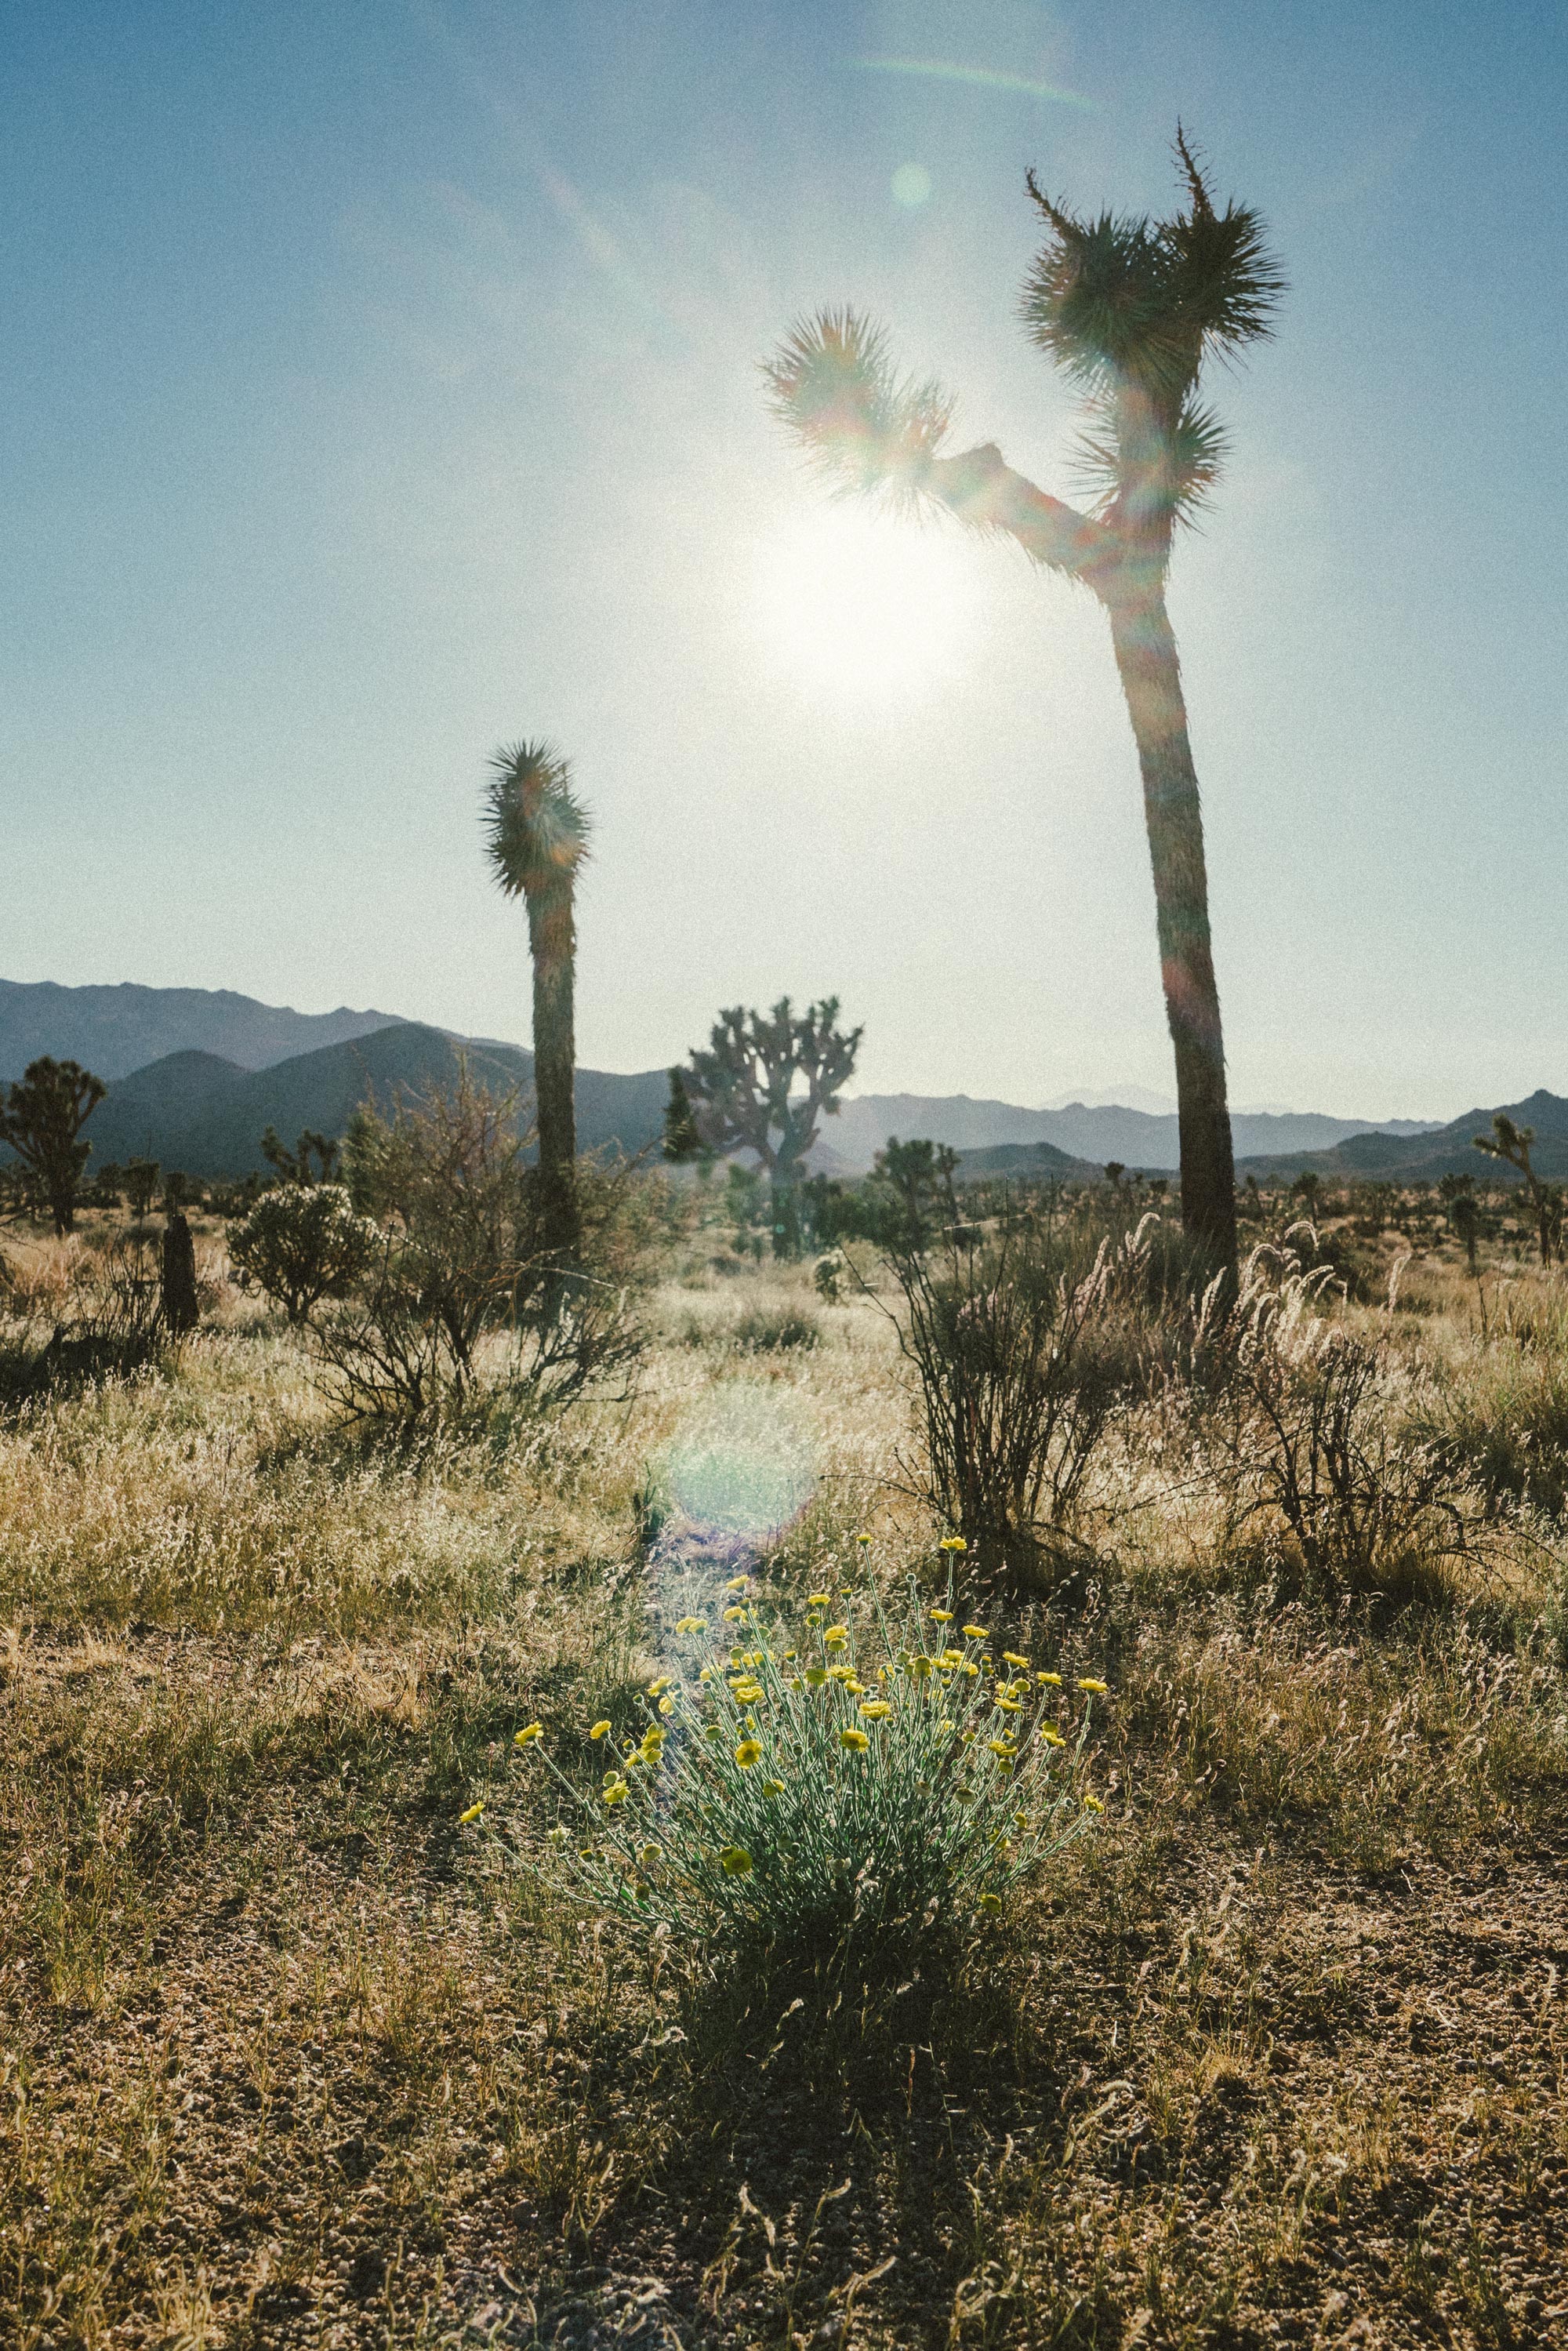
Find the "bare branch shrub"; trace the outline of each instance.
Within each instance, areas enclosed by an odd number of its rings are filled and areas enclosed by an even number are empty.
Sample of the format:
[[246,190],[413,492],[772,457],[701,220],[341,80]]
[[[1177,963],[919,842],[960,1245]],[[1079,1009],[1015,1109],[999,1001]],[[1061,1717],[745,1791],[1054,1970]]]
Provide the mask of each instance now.
[[131,1377],[155,1369],[168,1358],[176,1342],[162,1314],[156,1254],[139,1236],[120,1234],[102,1249],[81,1249],[66,1243],[12,1261],[0,1300],[0,1402],[14,1405],[77,1389],[102,1380]]
[[643,1337],[630,1310],[639,1259],[638,1218],[622,1197],[631,1175],[580,1170],[584,1227],[580,1262],[566,1269],[546,1243],[538,1174],[524,1158],[532,1137],[519,1122],[517,1100],[476,1085],[463,1067],[454,1087],[398,1102],[389,1117],[371,1107],[356,1116],[344,1159],[356,1207],[372,1216],[382,1231],[380,1255],[353,1301],[320,1322],[311,1336],[324,1386],[347,1419],[418,1426],[449,1416],[482,1396],[545,1407],[625,1382],[642,1352]]

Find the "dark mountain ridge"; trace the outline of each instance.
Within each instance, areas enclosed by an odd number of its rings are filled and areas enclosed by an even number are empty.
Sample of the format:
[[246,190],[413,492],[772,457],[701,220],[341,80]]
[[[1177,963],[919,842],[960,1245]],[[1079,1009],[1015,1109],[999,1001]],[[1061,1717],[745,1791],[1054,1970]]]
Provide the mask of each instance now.
[[[1447,1174],[1469,1174],[1479,1181],[1511,1184],[1523,1180],[1511,1167],[1475,1150],[1474,1137],[1491,1134],[1493,1109],[1477,1108],[1439,1128],[1414,1137],[1375,1133],[1358,1134],[1328,1150],[1261,1155],[1238,1160],[1238,1176],[1276,1180],[1312,1171],[1331,1181],[1435,1182]],[[1533,1127],[1536,1139],[1531,1156],[1537,1173],[1553,1181],[1568,1180],[1568,1100],[1540,1088],[1527,1099],[1500,1107],[1517,1125]]]
[[[183,1051],[164,1057],[113,1084],[84,1130],[94,1144],[89,1168],[142,1155],[202,1179],[267,1171],[259,1143],[268,1124],[290,1145],[304,1128],[340,1137],[356,1108],[371,1098],[388,1109],[400,1094],[414,1096],[455,1080],[461,1055],[476,1080],[500,1092],[532,1090],[533,1056],[513,1047],[464,1047],[443,1032],[416,1024],[399,1024],[252,1071],[208,1052]],[[584,1151],[619,1148],[631,1155],[659,1138],[668,1093],[664,1071],[627,1075],[580,1069],[577,1074],[579,1141]]]

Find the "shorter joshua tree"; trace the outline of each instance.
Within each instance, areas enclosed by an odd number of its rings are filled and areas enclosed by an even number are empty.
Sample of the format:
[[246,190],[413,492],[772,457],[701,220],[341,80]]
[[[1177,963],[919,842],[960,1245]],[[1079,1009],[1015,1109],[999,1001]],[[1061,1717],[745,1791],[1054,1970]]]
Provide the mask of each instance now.
[[1438,1196],[1444,1206],[1448,1222],[1465,1248],[1469,1269],[1473,1276],[1477,1271],[1477,1246],[1480,1225],[1480,1207],[1474,1192],[1472,1177],[1454,1173],[1442,1176],[1437,1186]]
[[542,1231],[546,1247],[565,1261],[576,1260],[581,1247],[581,1225],[576,1179],[574,976],[576,941],[574,903],[577,876],[589,853],[590,819],[572,786],[570,762],[546,741],[523,741],[496,752],[485,807],[486,846],[497,880],[507,895],[525,898],[533,969],[533,1037]]
[[1538,1227],[1538,1238],[1542,1267],[1549,1265],[1560,1248],[1565,1205],[1563,1187],[1545,1182],[1533,1167],[1531,1151],[1536,1138],[1533,1126],[1517,1126],[1506,1113],[1494,1113],[1492,1135],[1473,1137],[1475,1148],[1514,1167],[1522,1176],[1530,1195]]
[[666,1135],[717,1155],[744,1148],[755,1153],[770,1183],[776,1253],[794,1254],[800,1229],[798,1193],[807,1155],[817,1139],[821,1117],[838,1114],[841,1092],[852,1073],[863,1029],[845,1033],[838,1028],[839,1000],[829,997],[797,1016],[786,996],[766,1015],[737,1007],[722,1012],[711,1031],[709,1049],[694,1049],[687,1063],[673,1072]]
[[274,1126],[268,1124],[259,1144],[263,1155],[283,1183],[308,1186],[319,1183],[329,1184],[338,1180],[339,1142],[313,1130],[303,1130],[292,1153],[280,1140]]
[[7,1101],[0,1108],[0,1142],[8,1145],[21,1164],[30,1190],[47,1204],[57,1235],[74,1230],[75,1209],[91,1144],[78,1139],[82,1124],[106,1095],[106,1083],[72,1060],[57,1061],[46,1055],[29,1063],[23,1079],[9,1085]]
[[141,1155],[132,1155],[124,1171],[125,1190],[133,1213],[139,1224],[144,1221],[154,1199],[158,1196],[162,1172],[159,1163]]

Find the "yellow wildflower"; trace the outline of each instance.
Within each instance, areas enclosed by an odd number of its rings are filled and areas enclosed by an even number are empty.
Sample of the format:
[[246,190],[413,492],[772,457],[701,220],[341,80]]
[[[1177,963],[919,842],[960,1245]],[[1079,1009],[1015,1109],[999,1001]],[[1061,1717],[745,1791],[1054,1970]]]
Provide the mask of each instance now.
[[845,1728],[839,1732],[841,1744],[847,1750],[863,1751],[869,1748],[870,1742],[868,1735],[863,1731],[852,1728]]
[[872,1534],[863,1532],[856,1535],[854,1539],[857,1544],[862,1546],[869,1546],[873,1540]]
[[828,1678],[828,1669],[821,1666],[813,1665],[806,1667],[804,1677],[808,1685],[813,1687],[821,1687]]
[[825,1608],[831,1605],[831,1594],[828,1593],[816,1593],[808,1596],[807,1606],[811,1607],[821,1607]]
[[969,1677],[978,1677],[981,1670],[979,1666],[971,1661],[961,1661],[958,1670]]
[[591,1740],[596,1742],[607,1737],[611,1731],[612,1726],[608,1719],[603,1719],[593,1724],[591,1728],[589,1735]]
[[1103,1802],[1093,1795],[1086,1793],[1082,1799],[1085,1808],[1098,1813],[1103,1813],[1104,1809]]
[[742,1606],[732,1606],[724,1609],[723,1617],[725,1622],[744,1625],[747,1622],[747,1612]]
[[678,1634],[685,1635],[699,1633],[706,1629],[706,1620],[701,1616],[687,1615],[677,1621],[676,1630]]
[[651,1868],[660,1856],[660,1849],[654,1844],[649,1844],[638,1848],[635,1856],[639,1866],[644,1869]]
[[917,1681],[928,1680],[934,1669],[933,1661],[929,1656],[923,1654],[917,1654],[909,1660],[909,1671]]
[[998,1915],[1003,1906],[1000,1897],[992,1892],[980,1896],[977,1907],[981,1912],[990,1916]]
[[780,1794],[785,1792],[785,1783],[781,1779],[772,1778],[764,1781],[762,1784],[764,1793],[771,1796]]
[[762,1699],[764,1696],[762,1686],[753,1679],[747,1678],[732,1682],[729,1686],[732,1695],[743,1705],[752,1705]]
[[541,1724],[537,1721],[517,1731],[514,1742],[519,1749],[541,1741],[543,1735]]
[[486,1807],[482,1801],[475,1803],[460,1814],[460,1824],[468,1824],[477,1820],[482,1814]]
[[735,1876],[743,1876],[750,1874],[753,1867],[752,1856],[746,1847],[735,1844],[722,1847],[719,1857],[725,1875]]
[[999,1758],[1010,1761],[1016,1750],[1013,1743],[1006,1736],[988,1741],[989,1751]]
[[735,1761],[741,1770],[749,1770],[758,1762],[763,1750],[759,1740],[753,1739],[742,1740],[735,1750]]
[[954,1611],[933,1606],[929,1613],[933,1622],[945,1625],[954,1621]]
[[706,1666],[699,1672],[699,1681],[705,1684],[710,1683],[714,1677],[713,1668]]
[[977,1734],[971,1729],[966,1729],[962,1734],[963,1743],[973,1743]]
[[[937,1729],[940,1733],[950,1733],[955,1728],[955,1722],[950,1719],[943,1719],[938,1722]],[[968,1736],[973,1737],[972,1732]]]
[[1090,1677],[1078,1679],[1077,1687],[1082,1691],[1092,1694],[1106,1694],[1108,1687],[1104,1680]]
[[553,1844],[561,1845],[566,1842],[568,1833],[565,1827],[558,1824],[547,1833],[547,1840]]
[[647,1686],[648,1694],[656,1698],[671,1687],[674,1677],[661,1676]]
[[1016,1669],[1028,1670],[1029,1659],[1015,1653],[1003,1651],[1003,1662]]
[[966,1540],[960,1536],[950,1536],[941,1540],[938,1548],[945,1552],[951,1553],[961,1553],[967,1552],[967,1546]]
[[847,1645],[849,1635],[849,1629],[845,1625],[830,1625],[823,1633],[824,1645],[830,1647],[840,1647]]
[[1009,1697],[999,1697],[995,1699],[996,1709],[1008,1713],[1018,1713],[1021,1710],[1019,1701]]
[[876,1721],[886,1719],[893,1712],[892,1705],[884,1700],[872,1699],[862,1702],[858,1710],[862,1719]]
[[1035,1677],[1038,1684],[1045,1687],[1061,1687],[1062,1684],[1061,1675],[1051,1672],[1039,1671]]
[[1063,1737],[1053,1727],[1042,1724],[1040,1729],[1040,1736],[1046,1744],[1054,1747],[1062,1747],[1065,1743]]
[[750,1579],[744,1573],[728,1580],[724,1587],[728,1591],[737,1593],[745,1591]]
[[988,1631],[975,1625],[967,1625],[962,1627],[963,1636],[968,1639],[984,1640],[989,1637]]
[[659,1700],[659,1709],[660,1713],[666,1716],[674,1711],[675,1702],[673,1697],[666,1695]]
[[622,1778],[617,1778],[603,1788],[602,1800],[607,1806],[613,1806],[625,1802],[630,1792],[627,1782]]

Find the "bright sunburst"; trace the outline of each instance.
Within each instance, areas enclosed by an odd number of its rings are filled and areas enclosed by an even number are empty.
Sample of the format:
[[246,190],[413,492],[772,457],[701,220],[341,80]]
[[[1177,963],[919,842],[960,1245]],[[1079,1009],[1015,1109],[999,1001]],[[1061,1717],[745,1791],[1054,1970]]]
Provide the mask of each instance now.
[[912,521],[831,506],[789,521],[759,546],[756,572],[756,607],[760,632],[775,664],[815,693],[860,703],[887,703],[925,695],[960,663],[972,632],[973,592],[969,575],[950,536]]

